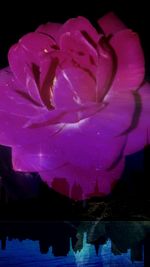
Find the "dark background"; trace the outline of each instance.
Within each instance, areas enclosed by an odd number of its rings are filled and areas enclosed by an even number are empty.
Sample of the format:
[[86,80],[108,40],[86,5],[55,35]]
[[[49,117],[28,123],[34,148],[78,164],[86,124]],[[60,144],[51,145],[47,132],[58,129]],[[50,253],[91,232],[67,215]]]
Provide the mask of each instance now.
[[110,11],[114,11],[126,24],[130,28],[134,30],[139,33],[141,39],[145,54],[146,58],[146,64],[147,77],[150,76],[150,71],[148,65],[150,58],[149,48],[150,46],[149,30],[150,22],[149,5],[149,1],[145,0],[140,1],[128,0],[90,0],[92,1],[80,0],[67,1],[61,0],[55,0],[43,1],[45,0],[37,1],[27,0],[25,1],[5,1],[1,3],[0,8],[0,66],[2,67],[7,64],[7,54],[9,47],[19,39],[23,35],[28,32],[33,31],[41,24],[45,23],[49,21],[60,22],[64,23],[67,19],[81,15],[87,17],[92,23],[96,23],[97,19],[102,16],[106,13]]
[[[86,17],[95,25],[98,18],[110,11],[114,11],[118,16],[127,26],[135,31],[139,34],[142,44],[145,56],[146,68],[146,79],[150,80],[150,40],[149,36],[150,30],[150,18],[148,1],[144,0],[139,2],[130,0],[98,0],[86,1],[82,0],[78,1],[61,1],[53,0],[43,1],[7,1],[0,6],[0,68],[7,66],[7,53],[11,45],[18,41],[20,37],[29,32],[34,31],[39,25],[49,21],[56,22],[60,22],[64,23],[67,19],[81,15]],[[92,203],[81,203],[78,205],[65,199],[51,191],[42,184],[40,184],[40,196],[32,201],[28,200],[24,202],[16,202],[7,207],[8,215],[4,206],[3,218],[18,218],[18,214],[24,218],[43,218],[48,219],[54,217],[55,211],[59,210],[56,217],[59,217],[58,213],[63,219],[69,211],[69,216],[77,216],[78,219],[83,214],[83,207],[85,214],[85,218],[90,218],[91,206],[95,207],[95,203],[99,203],[96,213],[91,213],[96,217],[98,213],[102,213],[105,208],[109,218],[130,218],[131,214],[139,214],[145,218],[150,217],[150,201],[149,192],[150,184],[149,180],[150,174],[150,148],[146,149],[127,158],[125,171],[122,179],[113,192],[111,198],[101,199],[95,199]],[[19,199],[22,193],[15,183],[16,175],[11,168],[11,152],[3,147],[0,147],[0,175],[5,178],[6,183],[5,187],[9,186]],[[55,204],[49,208],[51,216],[47,217],[47,210],[51,202]],[[20,212],[23,204],[24,209],[22,215]],[[109,215],[109,204],[112,211]],[[89,212],[87,217],[87,212]]]

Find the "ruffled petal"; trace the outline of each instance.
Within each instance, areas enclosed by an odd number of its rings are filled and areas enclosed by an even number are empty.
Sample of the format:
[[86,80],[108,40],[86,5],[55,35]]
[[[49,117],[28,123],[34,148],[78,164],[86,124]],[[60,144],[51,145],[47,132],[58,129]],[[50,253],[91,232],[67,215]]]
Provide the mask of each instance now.
[[126,27],[122,21],[112,12],[110,12],[108,13],[98,20],[98,23],[104,32],[104,33],[106,36],[113,35],[120,31],[125,29]]
[[[35,32],[37,33],[30,33],[26,35],[21,39],[20,39],[19,43],[11,47],[8,57],[9,59],[10,67],[15,77],[25,93],[29,95],[42,106],[43,104],[40,94],[40,82],[41,70],[40,65],[43,60],[47,55],[49,59],[49,52],[54,51],[53,45],[55,45],[55,42],[49,37],[45,35]],[[49,67],[49,64],[46,69],[42,69],[42,72],[46,73],[45,75],[46,75]]]
[[[7,68],[0,71],[0,94],[1,98],[0,107],[0,122],[1,120],[0,129],[0,143],[4,145],[11,146],[19,144],[29,143],[37,140],[45,133],[45,129],[38,129],[38,133],[32,129],[28,129],[26,126],[33,117],[34,120],[40,116],[46,116],[51,113],[46,109],[39,106],[37,102],[32,99],[29,95],[25,94],[21,87],[17,82],[10,69]],[[56,132],[62,126],[53,124],[52,127],[49,127],[49,133],[50,135]],[[57,118],[60,116],[61,112],[57,112]],[[59,118],[59,122],[61,121]]]
[[145,73],[145,66],[144,57],[142,49],[138,35],[130,30],[126,29],[128,30],[124,30],[117,33],[111,38],[110,43],[114,50],[117,58],[117,71],[112,85],[110,89],[111,90],[135,90],[140,86],[143,81]]
[[60,108],[55,110],[55,109],[49,112],[44,112],[40,115],[32,118],[29,118],[28,122],[24,126],[24,128],[29,128],[34,129],[44,127],[61,123],[75,123],[80,121],[84,119],[92,116],[102,110],[103,106],[104,105],[99,105],[94,103],[93,105],[89,104],[90,105],[80,105],[70,108],[69,110],[65,108]]
[[0,71],[0,97],[2,101],[0,103],[0,111],[6,112],[12,114],[21,116],[26,116],[28,119],[32,117],[40,115],[42,111],[42,109],[38,104],[38,103],[31,98],[30,95],[25,94],[21,87],[20,86],[17,82],[14,76],[9,67]]
[[103,98],[107,93],[113,81],[114,76],[116,72],[116,61],[113,50],[109,44],[107,39],[104,37],[103,37],[99,40],[98,49],[98,54],[99,52],[97,68],[96,73],[96,97],[97,101],[102,101]]
[[69,32],[71,33],[75,31],[79,31],[90,41],[93,46],[93,48],[96,44],[99,38],[99,34],[98,33],[88,20],[86,18],[79,16],[80,17],[70,19],[65,23],[64,23],[60,29],[59,33],[59,37],[63,34]]
[[126,139],[124,136],[118,137],[114,137],[108,136],[108,133],[104,134],[102,128],[97,126],[91,132],[89,128],[93,126],[91,121],[85,122],[85,127],[81,122],[81,126],[75,125],[67,126],[62,132],[57,141],[59,144],[60,149],[64,151],[63,156],[64,154],[64,159],[74,165],[82,168],[87,170],[94,169],[101,170],[109,168],[114,162],[116,162],[121,155],[122,150],[123,150]]
[[[49,143],[44,141],[42,142],[35,143],[35,141],[29,145],[14,147],[12,157],[13,155],[13,165],[15,170],[30,171],[43,171],[52,170],[69,162],[73,165],[88,171],[90,169],[102,171],[103,169],[107,169],[116,164],[120,159],[122,151],[124,147],[125,137],[110,138],[102,136],[96,135],[95,133],[87,135],[82,132],[69,130],[64,128],[61,132],[55,135],[49,135],[50,141]],[[48,140],[48,136],[46,136],[44,140]],[[108,152],[106,155],[106,150]]]
[[[101,105],[97,103],[88,103],[84,105],[80,105],[73,106],[68,109],[64,108],[59,108],[50,112],[44,113],[34,118],[31,118],[26,127],[35,128],[39,128],[43,126],[48,126],[52,124],[61,123],[75,123],[82,122],[86,118],[91,118],[91,119],[95,116],[96,119],[95,124],[100,123],[102,128],[106,126],[106,133],[113,130],[114,135],[118,136],[127,130],[132,124],[133,119],[136,107],[136,102],[135,95],[131,93],[122,91],[122,92],[113,92],[108,93],[105,97]],[[93,125],[94,127],[94,122]]]
[[103,122],[100,123],[106,125],[108,128],[111,127],[112,134],[114,132],[116,136],[123,134],[128,128],[132,126],[136,108],[136,102],[135,95],[131,93],[124,91],[119,92],[115,91],[111,91],[104,97],[105,108],[101,110],[100,114],[103,121]]
[[[20,165],[26,161],[26,167],[28,171],[31,171],[32,161],[31,159],[33,154],[34,169],[36,166],[40,166],[41,170],[46,171],[44,165],[40,165],[38,161],[37,148],[41,147],[41,154],[45,155],[51,162],[46,161],[46,168],[51,168],[61,164],[61,159],[60,155],[63,155],[62,160],[62,164],[68,162],[72,165],[77,166],[86,170],[95,169],[101,171],[105,169],[112,168],[112,166],[116,165],[122,156],[126,142],[126,134],[123,134],[132,124],[135,107],[134,97],[130,94],[124,94],[109,96],[108,100],[109,104],[101,110],[85,119],[83,119],[75,123],[65,123],[59,131],[59,125],[54,124],[53,128],[51,129],[52,125],[52,120],[49,125],[32,125],[32,128],[25,127],[28,134],[28,140],[26,140],[26,144],[20,143],[21,146],[19,151],[23,150],[21,159],[17,159],[18,154],[17,152],[15,162],[19,162],[20,166],[17,168],[23,169],[25,165]],[[51,134],[51,131],[55,129],[56,125],[58,129],[57,133]],[[52,164],[51,158],[55,159]],[[54,123],[56,123],[56,116],[54,119]],[[36,160],[38,164],[35,164]],[[46,153],[45,150],[45,145],[46,147]],[[22,158],[25,157],[25,160]]]
[[[62,106],[64,101],[67,105],[65,98],[66,94],[66,88],[70,88],[70,92],[68,96],[71,95],[71,98],[74,97],[74,101],[83,103],[92,101],[96,101],[96,94],[95,90],[96,84],[96,79],[95,75],[96,69],[96,62],[94,66],[92,63],[97,60],[97,53],[79,32],[75,32],[72,34],[68,33],[63,35],[61,39],[60,47],[62,52],[66,54],[66,58],[60,65],[60,70],[56,77],[56,86],[53,91],[53,98],[56,105],[57,106],[61,105],[60,101],[62,100]],[[59,74],[62,83],[62,74],[63,76],[63,81],[67,80],[66,81],[65,86],[61,87],[59,83]],[[60,94],[65,96],[60,99]],[[68,97],[68,105],[70,105],[69,101]],[[91,64],[92,58],[93,60]]]
[[0,129],[0,144],[13,147],[13,146],[30,144],[35,143],[35,147],[38,142],[43,142],[43,137],[45,141],[45,142],[49,142],[50,137],[53,135],[57,134],[63,127],[63,123],[55,124],[57,125],[54,124],[50,126],[46,129],[45,127],[38,128],[36,132],[35,129],[29,128],[26,127],[29,118],[25,116],[18,114],[9,113],[1,110],[0,115],[0,122],[1,120]]
[[[77,123],[67,124],[63,130],[60,135],[57,136],[57,143],[60,149],[64,150],[64,158],[72,164],[85,168],[94,168],[92,167],[103,169],[108,168],[120,157],[123,152],[126,139],[126,135],[121,134],[132,124],[132,119],[134,114],[135,108],[135,102],[134,98],[131,94],[123,93],[125,94],[120,94],[107,97],[108,104],[99,112],[88,118]],[[55,143],[53,139],[53,144],[55,147]],[[110,151],[107,154],[106,151]]]
[[50,36],[51,37],[52,37],[56,40],[58,37],[59,31],[62,26],[63,25],[59,23],[55,23],[49,22],[48,23],[40,25],[36,30],[36,32],[42,33]]
[[[80,167],[87,170],[94,169],[101,170],[109,168],[119,160],[123,151],[126,140],[126,136],[117,136],[118,128],[116,130],[112,118],[110,118],[110,122],[108,125],[108,121],[99,114],[87,119],[81,121],[77,123],[65,124],[61,131],[56,134],[50,136],[48,129],[45,129],[44,140],[41,138],[29,141],[30,146],[26,145],[19,149],[23,151],[16,154],[19,158],[19,154],[21,154],[23,158],[15,159],[15,162],[19,162],[20,166],[17,168],[24,169],[22,163],[27,162],[26,167],[27,171],[31,171],[32,166],[32,162],[34,162],[33,166],[38,169],[39,166],[43,166],[43,171],[45,171],[45,166],[38,163],[39,158],[37,154],[37,148],[39,148],[40,154],[44,155],[48,155],[49,164],[47,160],[46,167],[47,168],[51,169],[53,163],[54,169],[57,165],[57,159],[60,158],[58,165],[61,165],[60,161],[61,159],[60,155],[62,155],[62,164],[68,162],[73,165]],[[55,161],[50,160],[52,157]],[[37,164],[35,164],[35,160],[37,160]],[[33,161],[31,160],[33,154]],[[38,142],[34,140],[38,140]]]
[[136,104],[137,106],[137,117],[135,113],[135,120],[134,127],[130,128],[129,128],[127,132],[128,136],[127,144],[125,150],[125,154],[128,155],[132,153],[134,153],[143,149],[146,145],[150,144],[150,85],[147,83],[146,83],[138,90],[139,98],[138,97],[139,101],[138,100]]
[[54,78],[52,97],[52,102],[53,104],[57,109],[62,108],[67,109],[65,108],[71,109],[76,107],[79,106],[78,102],[79,97],[69,78],[67,76],[64,70],[59,68],[58,70],[57,68],[57,73],[55,79]]
[[[67,90],[69,85],[69,87],[71,92],[71,98],[74,97],[74,101],[78,104],[84,104],[92,102],[95,102],[96,98],[96,91],[95,93],[96,82],[94,78],[89,75],[89,73],[81,69],[80,70],[80,66],[73,64],[75,63],[71,64],[66,62],[62,67],[63,70],[61,74],[63,77],[63,81],[65,78],[65,84],[67,84]],[[58,75],[58,79],[56,76],[56,81],[53,96],[54,102],[57,107],[61,105],[59,98],[59,91],[61,90],[65,90],[65,87],[61,88],[60,89],[59,82],[60,80],[62,83],[62,76],[61,77],[60,78],[58,73]],[[68,100],[67,106],[71,104],[69,102]],[[64,106],[64,105],[62,102],[62,106]],[[60,93],[63,94],[63,92]],[[63,102],[63,98],[62,101]]]

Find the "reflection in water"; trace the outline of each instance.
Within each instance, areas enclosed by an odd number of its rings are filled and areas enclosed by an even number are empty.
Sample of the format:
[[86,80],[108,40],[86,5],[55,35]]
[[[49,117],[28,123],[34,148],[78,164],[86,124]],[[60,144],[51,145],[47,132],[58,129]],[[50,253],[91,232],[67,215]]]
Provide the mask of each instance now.
[[0,224],[0,237],[1,241],[0,264],[1,267],[18,266],[27,266],[29,267],[35,265],[38,267],[57,266],[97,266],[101,267],[118,266],[122,267],[133,266],[144,267],[144,257],[145,259],[145,266],[150,266],[148,249],[150,245],[150,222],[142,221],[144,222],[104,221],[90,221],[86,222],[43,223],[6,223]]

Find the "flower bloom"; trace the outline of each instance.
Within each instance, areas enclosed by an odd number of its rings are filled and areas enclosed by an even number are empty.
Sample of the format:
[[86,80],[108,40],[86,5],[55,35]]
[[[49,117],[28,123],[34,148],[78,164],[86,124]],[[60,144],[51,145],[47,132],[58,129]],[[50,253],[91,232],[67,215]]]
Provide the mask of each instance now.
[[38,172],[43,180],[56,191],[77,200],[88,198],[92,196],[100,196],[109,194],[113,186],[121,176],[124,168],[125,156],[142,149],[149,141],[150,87],[148,83],[144,82],[144,57],[138,35],[126,27],[113,13],[109,13],[98,21],[100,32],[95,29],[85,17],[72,18],[62,25],[55,23],[49,23],[40,26],[37,30],[22,37],[19,42],[11,47],[8,55],[10,67],[0,70],[0,144],[12,147],[12,161],[14,170],[25,172]]

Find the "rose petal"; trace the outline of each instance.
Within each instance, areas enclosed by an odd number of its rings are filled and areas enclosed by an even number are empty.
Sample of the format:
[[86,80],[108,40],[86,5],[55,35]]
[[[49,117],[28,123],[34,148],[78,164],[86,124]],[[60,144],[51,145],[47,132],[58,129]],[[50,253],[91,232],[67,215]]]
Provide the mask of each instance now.
[[102,110],[103,107],[104,106],[93,103],[92,105],[91,103],[88,105],[76,105],[76,106],[69,109],[69,110],[65,108],[60,109],[62,108],[55,109],[49,112],[45,112],[41,113],[41,115],[31,118],[30,117],[28,121],[24,127],[25,128],[37,128],[44,127],[60,123],[74,123],[79,122],[79,121],[94,115],[95,114]]
[[48,35],[52,37],[56,40],[58,37],[58,33],[60,29],[62,26],[63,25],[59,23],[55,23],[49,22],[48,23],[40,25],[36,30],[36,32],[43,33]]
[[[91,145],[86,143],[89,142],[87,136],[83,144],[84,136],[82,133],[75,136],[74,133],[68,134],[62,130],[60,134],[55,135],[51,136],[51,140],[52,144],[48,144],[46,149],[46,143],[42,144],[42,142],[30,144],[30,146],[27,145],[22,147],[20,146],[13,148],[13,165],[15,170],[30,171],[43,171],[52,170],[69,162],[75,166],[77,166],[86,170],[90,170],[91,168],[94,170],[99,170],[101,171],[108,168],[115,163],[113,162],[119,161],[118,157],[121,157],[121,152],[124,146],[125,138],[112,138],[109,140],[107,140],[107,144],[96,144],[96,142],[100,142],[100,139],[104,142],[104,137],[95,140],[91,141]],[[109,153],[104,156],[104,152],[109,150],[110,149]],[[78,144],[76,146],[75,139]],[[66,148],[66,143],[68,146]],[[67,143],[68,138],[68,145]]]
[[17,115],[17,114],[25,116],[29,119],[29,118],[40,115],[42,111],[42,109],[38,104],[37,102],[33,100],[30,96],[24,93],[21,89],[16,80],[9,67],[0,71],[0,97],[2,100],[0,103],[0,111],[2,111]]
[[[15,45],[10,49],[9,54],[9,58],[11,71],[12,71],[19,85],[22,89],[23,92],[28,95],[35,101],[40,105],[42,106],[42,101],[41,101],[39,93],[38,88],[33,71],[33,67],[32,63],[31,56],[27,55],[26,51],[19,45]],[[30,62],[29,64],[27,63]]]
[[139,96],[140,94],[140,99],[139,104],[137,101],[137,108],[141,110],[140,111],[138,118],[136,118],[136,125],[134,125],[134,128],[129,129],[128,133],[128,139],[127,144],[125,150],[125,155],[131,154],[143,149],[146,145],[150,144],[150,98],[150,85],[147,83],[146,83],[138,90]]
[[[94,171],[102,173],[108,171],[109,167],[111,171],[111,169],[118,164],[122,156],[122,150],[124,146],[125,142],[125,136],[117,137],[112,137],[112,133],[110,129],[105,133],[106,129],[100,131],[101,127],[101,122],[99,119],[99,125],[94,117],[90,122],[87,121],[88,125],[77,124],[73,124],[66,127],[56,134],[50,136],[49,131],[43,132],[44,136],[44,141],[39,137],[37,141],[33,140],[29,140],[29,145],[20,146],[13,148],[13,165],[15,170],[28,171],[53,171],[61,166],[65,166],[70,162],[71,165],[76,166],[75,169],[83,169],[83,174],[86,178],[87,173],[92,172],[94,176]],[[49,137],[52,140],[49,143]],[[106,151],[110,151],[107,154]]]
[[54,125],[54,124],[46,128],[44,127],[39,128],[36,132],[35,129],[25,127],[28,121],[28,118],[19,114],[12,114],[7,112],[1,111],[0,114],[0,122],[1,120],[0,129],[0,142],[2,145],[11,146],[21,145],[32,144],[34,143],[35,145],[39,142],[43,142],[43,136],[45,136],[44,140],[46,141],[44,142],[49,142],[50,137],[53,135],[57,134],[63,128],[63,124],[62,123]]
[[[43,116],[48,113],[47,109],[41,107],[28,95],[24,93],[21,89],[9,68],[0,71],[0,95],[2,100],[4,100],[0,102],[0,117],[1,121],[0,128],[0,140],[1,144],[7,145],[11,145],[27,143],[33,142],[33,140],[39,140],[39,136],[44,134],[43,128],[38,130],[39,135],[32,129],[28,129],[24,126],[30,121],[31,118],[36,118],[39,116]],[[61,126],[56,125],[52,125],[49,129],[49,133],[50,135],[56,132]],[[57,112],[57,119],[59,116]]]
[[107,92],[110,88],[112,82],[116,71],[116,61],[114,56],[114,52],[108,42],[106,38],[102,37],[99,42],[98,47],[99,56],[98,59],[98,64],[96,74],[97,85],[96,86],[96,95],[97,101],[102,101],[103,97],[107,94]]
[[[96,49],[88,42],[80,32],[76,31],[72,33],[66,33],[61,36],[60,41],[60,46],[63,52],[69,52],[69,56],[72,60],[73,65],[77,64],[76,65],[77,69],[79,68],[88,74],[88,76],[86,75],[85,79],[80,79],[81,74],[80,76],[77,72],[76,76],[78,76],[79,85],[75,85],[71,83],[73,79],[68,77],[70,84],[72,84],[73,90],[76,91],[78,98],[80,99],[81,94],[85,94],[82,97],[83,101],[88,100],[100,101],[107,92],[111,84],[116,68],[115,64],[112,50],[106,39],[102,37],[97,45]],[[63,65],[62,69],[69,68],[67,65]],[[92,80],[96,82],[96,85],[93,84]],[[57,95],[56,101],[60,99]],[[54,98],[55,96],[55,90],[54,92]],[[73,77],[75,76],[73,72]],[[77,91],[78,87],[80,89]],[[85,88],[84,91],[81,90]],[[56,92],[57,94],[57,89]],[[83,86],[84,83],[84,87]]]
[[[124,94],[109,96],[108,100],[110,103],[99,112],[88,118],[77,123],[67,124],[63,130],[60,135],[57,136],[57,144],[55,144],[55,140],[52,142],[54,146],[59,146],[60,149],[64,150],[64,159],[74,165],[81,166],[85,168],[89,168],[95,166],[95,168],[101,168],[103,169],[108,167],[117,159],[124,147],[126,136],[121,133],[126,130],[130,126],[132,122],[132,117],[134,113],[135,108],[134,97],[130,94],[124,93]],[[105,151],[109,151],[108,155]]]
[[67,76],[64,70],[62,70],[59,68],[58,70],[57,68],[57,73],[55,79],[54,78],[52,97],[52,101],[53,105],[57,108],[67,108],[71,109],[75,107],[79,106],[78,101],[79,97],[69,78]]
[[[35,32],[37,33],[30,33],[26,35],[21,39],[20,39],[19,43],[11,47],[9,51],[9,56],[8,54],[9,59],[10,67],[21,87],[22,85],[22,90],[29,95],[36,101],[41,105],[43,105],[43,103],[41,99],[39,90],[40,74],[40,63],[47,54],[48,53],[54,50],[52,47],[55,43],[51,38],[45,35]],[[42,71],[47,73],[48,70],[44,68]]]
[[106,170],[101,171],[97,171],[93,169],[89,170],[88,171],[78,167],[68,164],[65,165],[52,171],[46,172],[40,172],[41,178],[51,187],[56,191],[71,198],[75,200],[79,200],[88,199],[93,196],[102,196],[107,195],[111,192],[112,188],[116,182],[120,177],[124,167],[124,160],[121,160],[118,164],[114,169],[108,171]]
[[[93,56],[93,61],[96,60],[97,56],[97,49],[92,46],[91,44],[80,31],[74,31],[72,32],[68,32],[61,35],[60,40],[60,48],[64,51],[70,52],[73,57],[80,59],[83,65],[87,65],[92,67],[93,64],[94,66],[94,61],[92,65],[91,61],[90,56]],[[86,56],[87,54],[88,58],[84,56]],[[96,62],[95,63],[96,65]]]
[[[49,144],[45,142],[41,142],[35,144],[34,142],[28,145],[22,146],[15,146],[12,150],[12,157],[13,169],[17,171],[37,172],[42,171],[52,170],[61,166],[65,164],[63,160],[63,154],[62,154],[60,149],[56,148],[55,147],[53,151],[50,151]],[[49,137],[50,139],[50,134]]]
[[89,40],[90,40],[92,45],[95,46],[99,38],[99,35],[95,29],[87,19],[83,17],[79,16],[80,17],[70,19],[65,23],[64,23],[60,29],[59,33],[59,37],[63,34],[69,32],[71,33],[75,31],[79,31],[83,33],[87,38]]
[[[53,91],[53,98],[56,106],[69,105],[73,102],[83,102],[92,101],[96,100],[96,93],[94,89],[96,80],[95,74],[96,70],[96,65],[91,64],[90,60],[96,61],[97,57],[97,53],[78,31],[73,33],[67,33],[62,36],[60,42],[60,47],[63,53],[68,53],[65,60],[60,66],[62,70],[57,74],[55,87]],[[66,86],[61,86],[62,80],[64,85],[66,81]],[[70,87],[70,93],[67,92]]]
[[[56,78],[56,81],[53,96],[54,102],[56,106],[57,107],[61,106],[63,107],[65,102],[69,107],[71,105],[70,101],[75,103],[79,105],[83,105],[87,103],[94,103],[96,99],[96,95],[95,88],[96,85],[95,80],[88,76],[90,75],[79,68],[72,66],[67,67],[68,64],[67,64],[63,66],[63,72],[58,75],[58,78]],[[59,90],[64,90],[60,93],[63,97],[68,90],[69,89],[70,89],[70,93],[68,94],[68,101],[66,102],[67,98],[65,101],[62,97],[62,106],[59,99]],[[61,83],[64,82],[65,87],[60,88]],[[69,95],[70,95],[71,99],[69,99]]]
[[[118,159],[118,154],[119,156],[124,146],[125,140],[126,139],[124,136],[118,137],[110,137],[108,133],[103,132],[103,130],[98,124],[97,126],[94,124],[99,123],[100,125],[101,121],[94,117],[93,124],[91,119],[87,119],[87,121],[72,125],[66,126],[57,139],[57,144],[64,153],[63,153],[65,161],[77,166],[87,169],[93,168],[98,169],[102,169],[109,168],[112,163]],[[91,131],[90,127],[94,127],[93,131]],[[53,146],[56,146],[55,141]],[[107,150],[110,153],[106,153]]]
[[120,31],[125,29],[126,27],[122,21],[112,12],[110,12],[108,13],[98,20],[98,23],[104,32],[104,34],[108,36],[109,35],[113,35]]
[[[109,104],[99,112],[92,116],[82,120],[77,123],[70,123],[64,124],[64,128],[57,132],[57,134],[51,135],[49,133],[49,128],[43,125],[45,127],[38,127],[39,136],[35,128],[31,128],[31,134],[33,131],[33,136],[31,140],[27,140],[25,146],[22,147],[23,151],[21,154],[23,159],[15,159],[15,161],[20,162],[21,160],[27,162],[26,166],[28,165],[31,171],[32,163],[31,156],[36,150],[40,143],[42,148],[43,140],[40,135],[45,136],[46,150],[42,149],[41,153],[45,155],[47,154],[46,158],[55,158],[54,166],[61,165],[60,159],[60,155],[63,154],[62,160],[63,160],[62,164],[69,161],[72,165],[80,167],[84,169],[93,168],[101,170],[109,168],[118,162],[123,153],[126,140],[126,135],[122,133],[131,126],[132,120],[132,116],[134,113],[134,97],[130,94],[125,93],[116,95],[114,94],[108,98]],[[52,162],[50,161],[49,169],[52,167]],[[32,161],[35,162],[35,158],[35,154]],[[30,129],[26,128],[30,133]],[[42,167],[44,172],[45,167]],[[34,129],[35,131],[35,137],[34,134]],[[20,167],[21,169],[25,167]]]
[[[20,148],[24,151],[17,154],[23,154],[21,161],[20,159],[16,160],[17,162],[24,161],[29,162],[26,164],[31,172],[32,163],[31,156],[35,154],[35,152],[39,146],[38,144],[41,144],[40,154],[46,155],[45,154],[49,155],[49,158],[53,158],[57,160],[62,154],[62,165],[65,162],[69,162],[74,165],[86,169],[94,168],[100,170],[106,169],[119,160],[123,151],[126,140],[126,135],[117,136],[119,133],[118,127],[123,128],[118,125],[117,130],[114,124],[114,118],[110,118],[110,124],[102,115],[108,115],[109,110],[102,114],[100,113],[90,118],[81,121],[77,123],[66,124],[65,126],[58,134],[51,136],[51,140],[49,143],[49,132],[47,128],[47,134],[45,129],[44,136],[44,142],[39,139],[37,144],[34,139],[33,142],[29,142],[30,146],[27,146]],[[39,163],[35,164],[35,160],[38,160],[38,157],[34,156],[33,158],[34,166],[39,166]],[[56,163],[54,159],[54,163],[50,161],[49,166],[50,170],[52,165],[57,166],[57,161]],[[43,147],[45,147],[42,143],[47,145],[46,148],[46,153]],[[120,122],[116,120],[116,124]],[[110,153],[106,153],[107,150]],[[43,172],[45,169],[43,166]],[[25,161],[23,158],[25,156]],[[23,168],[20,166],[21,170]],[[122,119],[120,116],[120,120]],[[59,161],[59,165],[61,165]]]
[[111,127],[111,131],[117,136],[121,134],[127,130],[128,128],[132,126],[132,123],[136,107],[135,98],[134,94],[124,91],[116,92],[118,91],[111,91],[104,97],[105,108],[100,111],[101,117],[103,121],[102,123],[101,121],[101,125],[106,125],[107,127]]
[[110,44],[113,48],[116,54],[117,58],[117,70],[112,86],[109,90],[135,90],[140,86],[143,81],[145,72],[145,68],[144,57],[142,49],[138,35],[130,30],[127,29],[119,32],[113,36],[111,40],[110,39]]
[[50,110],[52,110],[55,106],[53,99],[53,88],[56,77],[57,67],[58,69],[59,60],[57,57],[53,57],[50,55],[43,60],[42,61],[40,65],[40,83],[39,90],[40,96],[42,100],[46,107]]

